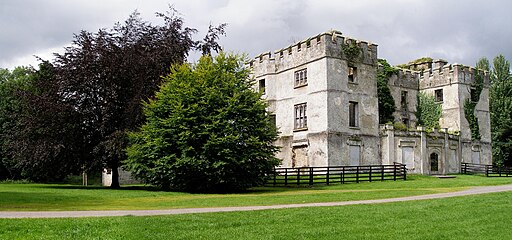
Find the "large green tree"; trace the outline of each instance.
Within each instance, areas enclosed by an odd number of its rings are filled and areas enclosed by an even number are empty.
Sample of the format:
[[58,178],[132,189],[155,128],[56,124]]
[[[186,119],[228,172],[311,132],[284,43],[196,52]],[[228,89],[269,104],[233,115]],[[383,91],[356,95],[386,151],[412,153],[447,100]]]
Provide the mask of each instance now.
[[32,76],[35,70],[29,67],[17,67],[12,70],[6,69],[0,69],[0,180],[5,179],[16,179],[21,178],[21,174],[19,168],[13,158],[12,150],[10,151],[12,144],[12,136],[19,128],[19,118],[23,110],[21,97],[18,92],[28,88],[30,86]]
[[493,160],[494,164],[512,166],[512,153],[511,149],[512,141],[510,126],[512,126],[512,97],[512,79],[510,73],[510,63],[502,54],[493,59],[493,67],[491,72],[490,105],[491,130],[493,145]]
[[[163,21],[163,25],[155,25],[141,19],[138,12],[132,13],[125,22],[116,24],[112,29],[101,29],[95,33],[83,31],[75,35],[71,46],[66,48],[64,54],[57,54],[55,59],[47,67],[52,69],[52,74],[37,86],[44,94],[28,94],[27,99],[31,101],[32,111],[28,123],[31,130],[20,136],[20,145],[25,155],[26,166],[34,166],[33,170],[44,169],[48,164],[63,166],[72,164],[73,168],[63,169],[63,174],[76,173],[74,165],[85,171],[97,171],[101,168],[111,168],[113,175],[112,187],[119,187],[118,170],[126,156],[124,150],[127,144],[127,132],[137,129],[145,119],[142,112],[141,102],[153,97],[161,82],[161,77],[169,73],[171,64],[183,63],[191,50],[200,50],[206,54],[221,48],[215,41],[224,31],[224,24],[217,27],[211,27],[203,41],[193,41],[192,36],[197,30],[185,26],[183,19],[179,17],[176,11],[171,7],[166,14],[156,13]],[[65,143],[57,144],[58,140],[53,134],[60,132],[70,134]],[[48,147],[48,139],[54,139],[55,147]],[[55,116],[59,116],[63,120],[55,120]],[[56,161],[48,161],[48,156]],[[59,149],[58,155],[54,150]]]
[[127,151],[128,155],[127,167],[134,175],[148,183],[167,189],[206,192],[225,192],[236,191],[263,184],[266,176],[280,162],[273,156],[277,149],[273,144],[277,136],[276,128],[270,123],[265,104],[260,98],[261,94],[255,92],[252,88],[253,81],[249,81],[249,72],[244,66],[243,58],[222,53],[214,58],[203,56],[195,66],[184,64],[173,67],[172,73],[164,78],[164,82],[154,100],[149,100],[145,105],[146,122],[139,131],[131,134],[131,144]]
[[16,116],[17,124],[9,137],[10,141],[9,150],[17,167],[21,170],[21,177],[36,181],[58,181],[70,174],[78,174],[83,168],[83,163],[79,160],[88,158],[82,147],[86,144],[83,137],[86,133],[82,125],[81,118],[74,106],[67,104],[55,75],[55,67],[48,62],[44,62],[39,65],[39,70],[33,73],[29,87],[17,92],[21,100],[20,104],[22,111]]

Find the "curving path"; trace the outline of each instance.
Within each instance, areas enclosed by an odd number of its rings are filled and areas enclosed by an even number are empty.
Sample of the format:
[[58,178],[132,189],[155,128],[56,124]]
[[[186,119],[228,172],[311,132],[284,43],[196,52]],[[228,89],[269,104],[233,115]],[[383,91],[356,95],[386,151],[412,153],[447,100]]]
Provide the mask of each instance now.
[[476,187],[463,191],[424,195],[394,198],[337,202],[312,203],[298,204],[291,204],[264,206],[225,207],[203,208],[170,209],[166,210],[119,210],[97,211],[49,211],[27,212],[16,212],[0,211],[0,218],[57,218],[80,217],[97,217],[120,216],[145,216],[166,215],[183,214],[198,213],[221,212],[246,211],[290,208],[309,207],[336,206],[363,204],[372,204],[396,202],[435,199],[471,195],[500,192],[512,191],[512,185],[503,185],[499,186],[490,186]]

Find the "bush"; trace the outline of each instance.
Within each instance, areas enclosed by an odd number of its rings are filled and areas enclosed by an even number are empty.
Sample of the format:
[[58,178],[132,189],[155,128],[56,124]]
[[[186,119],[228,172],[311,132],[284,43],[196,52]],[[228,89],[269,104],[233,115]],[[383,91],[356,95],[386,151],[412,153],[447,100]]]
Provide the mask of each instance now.
[[253,81],[249,81],[249,71],[245,69],[242,57],[220,53],[215,59],[203,56],[195,67],[186,64],[173,67],[172,72],[164,78],[164,82],[155,98],[146,103],[144,111],[147,121],[138,132],[130,134],[131,145],[127,150],[128,158],[125,166],[139,179],[162,188],[198,192],[232,192],[263,184],[266,177],[279,162],[273,155],[278,150],[273,144],[277,136],[276,129],[271,123],[266,110],[266,104],[260,99],[261,95],[252,90]]

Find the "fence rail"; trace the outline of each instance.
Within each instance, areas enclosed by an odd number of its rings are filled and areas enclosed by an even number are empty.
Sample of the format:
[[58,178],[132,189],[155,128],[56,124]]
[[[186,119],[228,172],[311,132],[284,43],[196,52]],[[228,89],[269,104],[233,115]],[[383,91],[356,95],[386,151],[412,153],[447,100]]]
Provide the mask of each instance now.
[[489,165],[481,164],[465,163],[461,163],[461,173],[464,174],[485,174],[486,177],[512,177],[512,168],[508,167],[504,167]]
[[391,165],[376,165],[354,166],[339,166],[317,167],[287,168],[275,168],[274,173],[271,175],[266,184],[268,186],[281,186],[327,184],[325,185],[335,184],[354,183],[365,182],[393,180],[406,180],[406,170],[405,165],[398,163]]

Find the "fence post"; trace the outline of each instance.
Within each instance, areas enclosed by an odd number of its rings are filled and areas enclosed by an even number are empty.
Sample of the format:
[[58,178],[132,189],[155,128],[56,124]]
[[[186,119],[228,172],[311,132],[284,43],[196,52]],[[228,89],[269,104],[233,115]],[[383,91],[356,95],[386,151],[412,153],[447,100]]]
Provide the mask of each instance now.
[[381,181],[384,181],[384,171],[385,167],[383,164],[381,167]]
[[359,166],[356,166],[356,183],[359,183]]
[[297,167],[297,185],[300,185],[300,172],[301,172],[299,167],[298,169]]
[[489,167],[487,164],[485,167],[485,176],[488,177],[489,173]]
[[396,167],[396,163],[394,163],[393,170],[393,180],[396,181],[396,173],[397,175]]
[[309,184],[310,186],[313,185],[313,167],[310,167],[309,172]]
[[343,165],[342,169],[340,177],[341,177],[340,182],[341,180],[341,184],[344,184],[344,176],[345,168]]
[[285,186],[287,186],[288,174],[288,168],[285,168],[285,179],[284,183],[285,181]]
[[404,175],[402,176],[404,176],[403,178],[404,182],[406,180],[407,172],[406,165],[402,165],[402,167]]
[[372,182],[372,167],[370,164],[369,175],[369,182]]
[[274,172],[273,176],[274,174],[273,183],[274,188],[276,185],[277,172],[275,166],[274,168]]
[[326,180],[326,184],[329,185],[329,177],[330,171],[329,173],[330,167],[327,167]]

